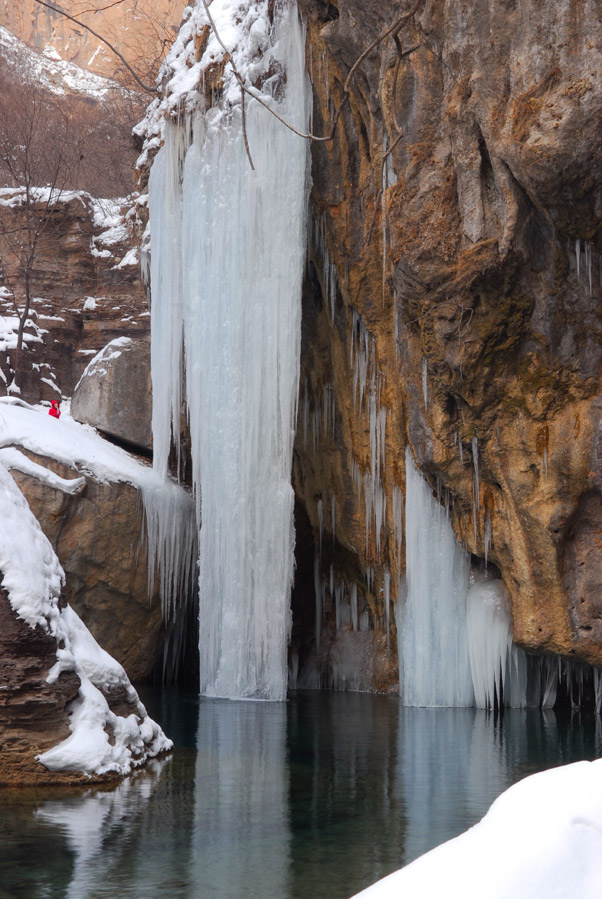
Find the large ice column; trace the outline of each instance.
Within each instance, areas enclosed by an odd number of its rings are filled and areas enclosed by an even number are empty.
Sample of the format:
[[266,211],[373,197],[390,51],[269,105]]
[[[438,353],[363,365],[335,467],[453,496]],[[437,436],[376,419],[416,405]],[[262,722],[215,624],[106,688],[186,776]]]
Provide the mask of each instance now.
[[[239,93],[225,89],[221,106],[193,114],[183,125],[169,126],[150,178],[152,323],[153,425],[159,462],[166,465],[171,431],[179,433],[181,368],[189,416],[194,485],[202,516],[199,563],[201,692],[209,696],[284,699],[287,687],[287,646],[290,627],[290,592],[293,570],[293,493],[290,481],[299,374],[301,287],[305,250],[308,167],[308,144],[247,97],[246,129],[255,171],[251,170],[244,144]],[[262,91],[282,116],[306,131],[310,97],[304,66],[304,35],[294,4],[285,4],[272,30],[271,44],[253,62],[253,79],[263,80]],[[267,27],[267,19],[258,18],[248,32],[255,35]],[[227,5],[216,3],[210,8],[223,19]],[[236,35],[234,21],[226,34]],[[251,13],[263,4],[250,4]]]
[[406,453],[406,541],[407,597],[404,608],[398,612],[400,681],[400,692],[405,705],[431,707],[471,706],[474,702],[466,629],[466,599],[470,572],[469,557],[458,544],[445,511],[433,497],[427,483],[416,469],[409,448]]

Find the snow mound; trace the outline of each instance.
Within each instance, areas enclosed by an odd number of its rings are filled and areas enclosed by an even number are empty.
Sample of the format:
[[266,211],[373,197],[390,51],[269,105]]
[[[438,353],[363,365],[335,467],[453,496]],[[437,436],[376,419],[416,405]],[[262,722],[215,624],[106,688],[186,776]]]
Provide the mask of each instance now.
[[505,791],[494,803],[481,821],[463,834],[427,853],[406,867],[390,875],[357,895],[355,899],[398,899],[405,897],[460,899],[533,899],[544,895],[548,899],[599,899],[602,892],[602,759],[592,762],[583,761],[539,773],[526,778]]

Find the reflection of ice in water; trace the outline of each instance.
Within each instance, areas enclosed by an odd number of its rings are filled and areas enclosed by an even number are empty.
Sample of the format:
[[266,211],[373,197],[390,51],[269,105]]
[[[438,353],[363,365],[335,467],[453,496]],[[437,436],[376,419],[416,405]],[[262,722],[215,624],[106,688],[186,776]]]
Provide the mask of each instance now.
[[168,764],[167,760],[152,760],[141,775],[128,778],[110,790],[96,790],[83,797],[76,796],[45,802],[34,813],[35,818],[62,831],[74,856],[73,875],[65,899],[84,899],[99,889],[111,867],[118,861],[123,852],[121,841],[111,841],[110,837],[119,828],[143,811],[159,778],[162,768]]
[[194,829],[189,878],[195,888],[194,896],[204,899],[263,899],[288,896],[287,881],[290,860],[290,825],[288,809],[289,784],[286,751],[286,703],[271,704],[209,700],[200,704],[195,789]]
[[[589,755],[586,744],[575,754],[574,734],[560,733],[556,713],[506,709],[502,722],[498,716],[484,710],[470,709],[401,709],[399,733],[399,776],[408,824],[405,840],[404,865],[424,852],[475,824],[486,812],[496,797],[516,781],[518,768],[530,759],[537,759],[537,764],[524,770],[523,774]],[[563,739],[567,747],[567,757],[563,759]]]

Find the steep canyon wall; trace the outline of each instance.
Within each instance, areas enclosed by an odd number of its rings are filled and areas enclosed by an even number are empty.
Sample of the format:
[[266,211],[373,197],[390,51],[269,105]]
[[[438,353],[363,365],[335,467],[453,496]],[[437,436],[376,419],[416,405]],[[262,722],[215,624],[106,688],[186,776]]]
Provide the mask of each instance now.
[[[403,598],[404,540],[402,514],[405,445],[449,512],[457,537],[467,550],[500,573],[510,593],[516,643],[526,649],[602,665],[602,508],[600,362],[601,295],[602,17],[596,2],[522,0],[446,2],[424,1],[362,60],[348,83],[349,94],[332,142],[313,142],[312,228],[309,270],[305,289],[300,407],[294,466],[301,554],[296,615],[305,615],[306,627],[293,632],[302,666],[311,654],[306,630],[322,631],[322,649],[313,662],[326,682],[337,682],[328,655],[344,604],[380,646],[381,666],[367,676],[372,685],[385,690],[395,682],[393,603]],[[409,3],[301,0],[308,23],[307,62],[314,90],[314,133],[327,135],[350,71],[362,53],[410,9]],[[299,603],[316,589],[316,621]],[[311,584],[312,539],[317,560]]]

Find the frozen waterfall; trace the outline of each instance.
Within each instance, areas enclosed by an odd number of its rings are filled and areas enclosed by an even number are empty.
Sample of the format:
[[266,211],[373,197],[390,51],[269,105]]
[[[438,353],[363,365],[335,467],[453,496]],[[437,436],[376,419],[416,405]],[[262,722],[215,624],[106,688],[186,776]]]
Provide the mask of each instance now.
[[[287,655],[294,542],[292,486],[290,482],[299,375],[301,284],[305,253],[309,146],[256,102],[246,100],[246,132],[255,170],[251,169],[244,145],[239,89],[232,91],[226,66],[224,95],[218,105],[166,125],[164,146],[156,156],[150,176],[153,417],[155,464],[166,469],[172,440],[179,450],[182,400],[188,411],[193,478],[199,521],[200,690],[206,696],[284,700],[287,689]],[[260,15],[248,33],[269,35],[244,74],[261,83],[263,95],[284,118],[306,131],[310,97],[304,65],[304,33],[294,4],[285,4],[272,27]],[[210,7],[224,18],[224,3]],[[237,34],[234,22],[227,35]]]
[[573,706],[578,708],[587,692],[593,694],[596,711],[602,710],[602,675],[600,670],[555,657],[530,655],[513,643],[509,594],[502,580],[470,566],[469,555],[458,545],[446,512],[434,498],[427,483],[415,467],[409,448],[406,454],[406,559],[407,597],[396,604],[401,698],[405,705],[425,707],[460,707],[473,705],[490,710],[502,704],[514,708],[536,707],[552,708],[560,686]]

